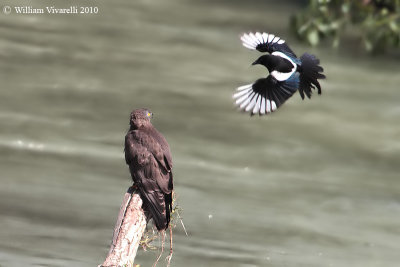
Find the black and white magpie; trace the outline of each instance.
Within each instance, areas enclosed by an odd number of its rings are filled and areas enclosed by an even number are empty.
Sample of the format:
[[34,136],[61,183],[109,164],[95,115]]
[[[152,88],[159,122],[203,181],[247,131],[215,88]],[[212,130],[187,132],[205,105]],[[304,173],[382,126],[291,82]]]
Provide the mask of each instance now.
[[254,33],[242,34],[241,38],[243,46],[252,50],[256,50],[269,53],[259,57],[252,65],[260,64],[266,67],[270,74],[265,78],[259,79],[254,83],[238,87],[236,92],[233,96],[239,109],[248,112],[252,115],[256,114],[263,115],[273,112],[279,107],[298,90],[303,100],[305,95],[311,99],[311,89],[318,88],[318,94],[321,94],[321,87],[317,79],[324,79],[323,68],[319,66],[320,62],[314,55],[304,53],[299,59],[286,43],[283,39],[272,34],[258,32]]

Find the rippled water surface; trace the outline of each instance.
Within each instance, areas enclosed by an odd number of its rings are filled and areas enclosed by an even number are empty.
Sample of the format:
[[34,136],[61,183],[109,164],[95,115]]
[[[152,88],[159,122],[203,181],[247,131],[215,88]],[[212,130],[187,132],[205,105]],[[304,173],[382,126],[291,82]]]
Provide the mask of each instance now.
[[[175,252],[172,266],[385,266],[400,266],[400,185],[399,181],[400,161],[400,72],[399,57],[369,57],[343,49],[339,53],[328,48],[313,49],[298,43],[287,30],[288,16],[300,8],[290,2],[236,1],[143,0],[139,1],[70,1],[53,5],[87,4],[99,6],[99,15],[0,15],[0,253],[0,266],[95,266],[105,259],[122,196],[131,181],[123,156],[123,141],[132,108],[148,107],[156,114],[153,123],[169,141],[173,153],[176,191],[190,237],[186,238],[180,225],[175,230]],[[238,38],[242,31],[259,30],[277,33],[286,39],[298,54],[309,51],[318,55],[328,77],[322,84],[323,94],[304,101],[296,94],[274,114],[264,118],[250,117],[235,110],[231,97],[235,88],[265,75],[265,69],[249,66],[259,54],[242,47]],[[150,267],[158,254],[140,251],[136,262]],[[27,1],[3,0],[2,5],[26,5]],[[46,1],[28,1],[34,7],[46,6]]]

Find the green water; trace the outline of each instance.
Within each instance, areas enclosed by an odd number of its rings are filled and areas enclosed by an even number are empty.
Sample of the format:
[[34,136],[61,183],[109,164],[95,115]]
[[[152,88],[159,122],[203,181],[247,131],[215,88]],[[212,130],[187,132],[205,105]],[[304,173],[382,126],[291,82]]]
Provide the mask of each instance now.
[[[122,197],[131,180],[123,155],[123,142],[131,109],[149,107],[155,114],[153,123],[167,138],[173,154],[176,191],[189,237],[185,236],[180,225],[175,230],[175,249],[172,266],[358,266],[398,266],[400,261],[400,119],[399,57],[368,58],[359,51],[332,51],[329,47],[314,49],[298,43],[287,30],[288,16],[300,8],[290,2],[256,1],[204,1],[174,0],[47,2],[2,0],[2,5],[30,5],[36,7],[51,5],[95,5],[99,7],[98,15],[0,15],[0,266],[95,266],[103,261],[107,253]],[[263,68],[248,66],[260,55],[242,47],[239,40],[240,33],[251,30],[274,32],[286,39],[298,55],[306,51],[314,53],[320,58],[328,79],[322,82],[323,94],[304,101],[296,94],[272,115],[259,118],[236,112],[231,96],[236,88],[267,74]],[[151,267],[158,253],[140,251],[136,262]]]

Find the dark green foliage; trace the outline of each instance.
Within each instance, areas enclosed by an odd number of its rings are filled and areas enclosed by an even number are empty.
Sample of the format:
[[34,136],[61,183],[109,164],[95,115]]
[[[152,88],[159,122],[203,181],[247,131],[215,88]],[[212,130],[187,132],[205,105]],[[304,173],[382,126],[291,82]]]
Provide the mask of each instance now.
[[292,17],[291,22],[292,29],[294,30],[299,38],[314,46],[319,44],[321,39],[328,37],[332,39],[334,48],[338,46],[346,28],[350,28],[352,34],[361,39],[361,43],[368,52],[383,52],[387,47],[400,48],[400,0],[310,0],[307,8]]

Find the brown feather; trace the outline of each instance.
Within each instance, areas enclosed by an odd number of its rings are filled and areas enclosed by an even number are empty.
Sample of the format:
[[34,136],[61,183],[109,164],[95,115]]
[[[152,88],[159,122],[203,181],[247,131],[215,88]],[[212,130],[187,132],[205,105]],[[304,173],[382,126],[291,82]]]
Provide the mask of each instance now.
[[154,221],[158,230],[163,230],[168,228],[170,219],[170,214],[172,207],[172,194],[173,186],[172,163],[172,158],[168,143],[164,137],[154,128],[149,119],[145,116],[141,116],[141,113],[145,113],[150,111],[141,109],[133,111],[131,115],[131,128],[128,132],[125,138],[125,159],[129,167],[132,178],[134,182],[138,187],[144,203],[143,207]]

